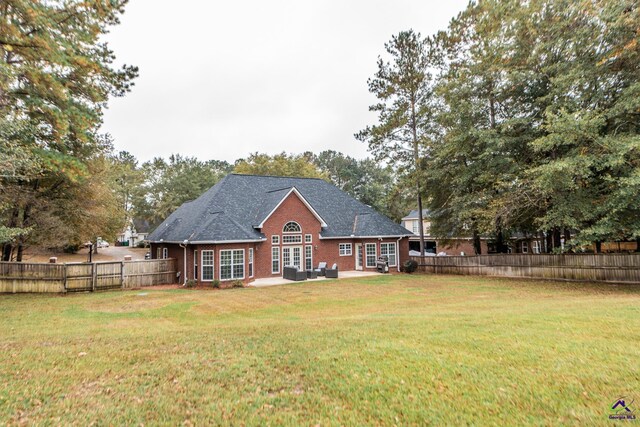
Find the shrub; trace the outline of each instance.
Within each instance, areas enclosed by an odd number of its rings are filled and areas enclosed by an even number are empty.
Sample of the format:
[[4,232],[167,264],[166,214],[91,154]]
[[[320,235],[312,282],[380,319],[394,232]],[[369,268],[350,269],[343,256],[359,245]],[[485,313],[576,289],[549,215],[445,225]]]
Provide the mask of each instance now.
[[190,279],[186,281],[186,287],[190,288],[193,287],[197,285],[197,281],[193,279]]
[[403,271],[410,274],[411,273],[415,272],[417,270],[418,264],[415,260],[407,260],[403,265]]
[[218,280],[213,280],[211,283],[212,287],[218,289],[220,288],[220,281]]
[[242,288],[244,287],[244,283],[240,280],[234,280],[231,287],[234,288]]
[[145,241],[139,241],[141,242],[137,243],[136,247],[139,248],[143,248],[147,247],[147,245]]

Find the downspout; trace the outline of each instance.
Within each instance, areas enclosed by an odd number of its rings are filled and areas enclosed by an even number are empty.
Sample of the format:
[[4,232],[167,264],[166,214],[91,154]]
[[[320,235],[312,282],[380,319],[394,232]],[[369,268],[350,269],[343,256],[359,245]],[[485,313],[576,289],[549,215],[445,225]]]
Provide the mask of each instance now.
[[186,238],[183,242],[183,244],[179,244],[180,247],[183,248],[184,257],[183,266],[183,285],[181,286],[185,287],[186,286],[187,278],[187,246],[189,242]]
[[401,241],[403,237],[399,237],[397,241],[397,247],[396,245],[397,251],[397,271],[399,272],[401,271],[400,264],[400,241]]

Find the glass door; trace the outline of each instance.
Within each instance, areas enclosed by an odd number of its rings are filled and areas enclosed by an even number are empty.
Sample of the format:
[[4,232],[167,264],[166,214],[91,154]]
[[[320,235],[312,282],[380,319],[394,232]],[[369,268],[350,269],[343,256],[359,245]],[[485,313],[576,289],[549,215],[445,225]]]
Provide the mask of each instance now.
[[363,259],[362,244],[358,243],[355,244],[356,260],[356,264],[355,266],[356,270],[362,270],[363,268]]
[[293,266],[297,268],[297,269],[301,269],[302,263],[302,246],[288,246],[282,248],[283,257],[282,255],[283,262],[283,266]]

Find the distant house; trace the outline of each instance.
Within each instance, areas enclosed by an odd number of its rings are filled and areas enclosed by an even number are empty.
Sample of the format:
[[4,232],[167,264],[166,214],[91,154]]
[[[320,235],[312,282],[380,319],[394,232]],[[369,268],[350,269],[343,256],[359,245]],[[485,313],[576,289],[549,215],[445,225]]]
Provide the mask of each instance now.
[[249,282],[257,278],[281,276],[284,266],[292,266],[307,271],[321,262],[338,265],[339,270],[374,270],[379,255],[388,255],[391,270],[400,271],[400,263],[408,258],[408,238],[411,233],[365,204],[360,203],[336,187],[320,179],[261,176],[230,174],[196,200],[184,204],[172,214],[149,235],[153,258],[175,258],[184,279],[193,279],[199,282],[238,280]]
[[148,236],[150,231],[150,227],[148,221],[136,219],[130,221],[126,228],[122,232],[118,237],[118,244],[122,246],[126,246],[135,247],[140,243],[146,240]]
[[[469,237],[449,237],[445,239],[437,238],[431,234],[431,228],[430,213],[428,209],[423,209],[423,222],[422,226],[425,240],[425,252],[436,254],[457,255],[474,255],[473,240]],[[419,210],[412,210],[406,216],[401,219],[401,225],[413,234],[409,239],[410,250],[416,255],[420,255],[420,231]],[[488,253],[488,245],[487,239],[483,238],[481,241],[482,254]]]

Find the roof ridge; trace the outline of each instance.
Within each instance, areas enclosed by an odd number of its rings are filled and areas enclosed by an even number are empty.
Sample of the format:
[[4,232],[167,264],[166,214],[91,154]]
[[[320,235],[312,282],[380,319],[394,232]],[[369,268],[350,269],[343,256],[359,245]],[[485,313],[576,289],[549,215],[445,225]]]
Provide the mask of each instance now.
[[233,172],[226,176],[232,175],[239,176],[249,176],[265,178],[286,179],[302,179],[326,181],[322,178],[314,177],[290,176],[281,176],[267,175],[253,174],[235,173]]
[[288,186],[290,187],[285,187],[277,189],[271,190],[264,192],[267,194],[273,193],[285,190],[288,190],[292,188],[295,188],[295,186]]

